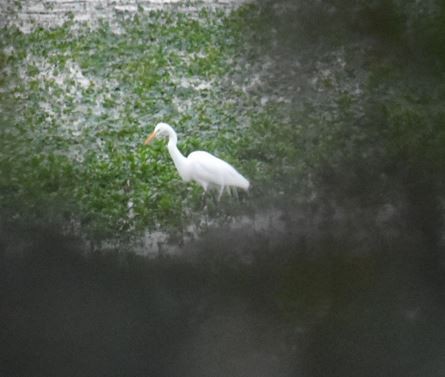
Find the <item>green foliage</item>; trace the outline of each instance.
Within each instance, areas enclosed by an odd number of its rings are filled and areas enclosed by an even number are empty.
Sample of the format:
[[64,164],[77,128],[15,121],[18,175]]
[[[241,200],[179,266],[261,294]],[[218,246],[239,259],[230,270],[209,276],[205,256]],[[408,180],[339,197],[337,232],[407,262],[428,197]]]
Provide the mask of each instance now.
[[[194,216],[200,209],[200,190],[197,186],[181,183],[162,141],[145,147],[142,142],[158,121],[170,122],[179,133],[179,147],[185,155],[196,149],[208,150],[234,164],[253,182],[249,202],[271,200],[305,201],[327,193],[336,195],[337,200],[357,199],[382,203],[398,196],[417,173],[440,192],[443,187],[444,148],[443,103],[445,96],[443,61],[443,6],[433,1],[427,7],[413,2],[356,1],[352,4],[339,0],[324,2],[292,2],[283,0],[242,7],[228,15],[215,11],[201,11],[198,16],[179,12],[140,12],[111,24],[102,21],[96,28],[70,23],[48,30],[38,28],[26,35],[12,29],[5,30],[0,39],[0,56],[2,100],[1,175],[1,206],[12,212],[42,214],[48,206],[66,208],[85,229],[109,237],[158,228],[177,230],[196,220]],[[225,202],[227,214],[236,206]]]
[[242,163],[236,159],[235,137],[237,118],[235,92],[223,84],[229,70],[235,43],[232,30],[225,28],[226,17],[223,13],[200,11],[199,18],[179,12],[139,12],[129,19],[123,19],[113,26],[103,21],[95,28],[68,22],[61,27],[50,29],[36,28],[29,35],[7,29],[0,41],[3,92],[7,95],[2,100],[4,126],[1,143],[1,204],[3,209],[10,208],[12,215],[41,215],[48,208],[68,207],[75,221],[80,223],[85,231],[109,237],[126,235],[160,226],[164,229],[177,229],[194,220],[184,215],[200,207],[200,191],[198,187],[181,183],[162,141],[147,147],[141,144],[158,121],[172,122],[179,134],[181,148],[186,155],[196,149],[210,150],[242,167]]

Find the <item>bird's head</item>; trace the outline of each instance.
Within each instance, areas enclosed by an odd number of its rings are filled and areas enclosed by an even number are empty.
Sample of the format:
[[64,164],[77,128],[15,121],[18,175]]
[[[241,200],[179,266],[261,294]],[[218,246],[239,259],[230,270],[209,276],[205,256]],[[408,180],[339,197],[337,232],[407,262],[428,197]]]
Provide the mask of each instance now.
[[147,137],[144,143],[146,145],[152,142],[155,138],[162,137],[168,137],[172,134],[173,130],[168,124],[164,123],[158,123],[155,128],[153,132]]

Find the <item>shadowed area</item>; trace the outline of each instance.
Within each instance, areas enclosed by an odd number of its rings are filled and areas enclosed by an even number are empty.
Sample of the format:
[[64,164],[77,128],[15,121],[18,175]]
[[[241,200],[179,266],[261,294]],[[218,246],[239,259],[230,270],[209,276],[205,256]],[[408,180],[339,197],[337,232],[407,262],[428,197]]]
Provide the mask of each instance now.
[[[126,252],[83,252],[83,243],[48,228],[4,224],[1,231],[1,313],[3,348],[0,366],[2,375],[63,376],[280,376],[373,376],[376,372],[400,376],[441,376],[444,371],[445,330],[444,263],[429,252],[427,243],[416,235],[401,238],[391,236],[401,224],[387,224],[384,231],[376,225],[366,229],[373,237],[357,243],[353,236],[337,231],[349,223],[343,220],[326,221],[321,231],[319,224],[271,241],[267,235],[260,236],[232,230],[210,233],[181,257],[160,257],[151,259]],[[286,224],[298,230],[301,224]],[[305,219],[313,215],[307,210]],[[243,245],[236,250],[230,246]]]

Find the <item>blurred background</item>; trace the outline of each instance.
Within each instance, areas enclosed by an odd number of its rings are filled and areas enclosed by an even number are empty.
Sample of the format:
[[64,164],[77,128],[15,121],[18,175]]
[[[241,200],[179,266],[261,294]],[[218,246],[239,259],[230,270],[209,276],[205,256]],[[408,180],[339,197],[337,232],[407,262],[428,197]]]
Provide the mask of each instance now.
[[[445,240],[444,236],[445,162],[445,7],[441,1],[286,0],[177,2],[133,1],[34,2],[29,0],[3,3],[0,42],[0,260],[1,376],[18,376],[387,376],[439,377],[445,375]],[[181,181],[162,141],[144,147],[143,141],[159,121],[169,122],[179,134],[179,149],[185,154],[204,149],[232,163],[252,183],[251,191],[217,201],[210,195],[207,208],[202,208],[202,188]]]

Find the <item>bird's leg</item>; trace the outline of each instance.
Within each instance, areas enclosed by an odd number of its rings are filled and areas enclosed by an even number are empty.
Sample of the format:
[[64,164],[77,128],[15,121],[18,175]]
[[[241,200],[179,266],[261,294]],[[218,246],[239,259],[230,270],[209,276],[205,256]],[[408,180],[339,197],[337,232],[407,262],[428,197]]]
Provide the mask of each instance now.
[[202,207],[204,214],[204,220],[203,225],[204,225],[207,231],[208,227],[208,215],[207,196],[207,187],[204,187],[204,189],[202,197]]
[[233,186],[232,191],[233,195],[235,196],[237,201],[239,201],[239,199],[238,190],[234,187]]
[[202,196],[202,200],[201,204],[203,209],[206,209],[207,207],[207,190],[204,190]]
[[219,194],[217,200],[219,202],[221,198],[225,188],[225,186],[221,185],[220,189],[219,190]]
[[184,223],[183,218],[184,220],[182,209],[181,207],[180,224],[180,238],[179,243],[180,247],[184,246],[185,242],[184,225]]

